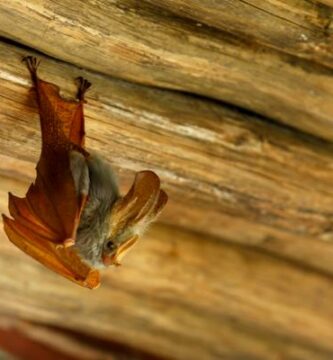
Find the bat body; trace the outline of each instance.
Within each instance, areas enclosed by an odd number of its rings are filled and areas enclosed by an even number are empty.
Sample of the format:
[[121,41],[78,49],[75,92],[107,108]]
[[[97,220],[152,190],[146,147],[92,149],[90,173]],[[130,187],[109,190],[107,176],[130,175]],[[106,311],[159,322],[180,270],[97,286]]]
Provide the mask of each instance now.
[[103,262],[103,255],[110,247],[108,237],[111,211],[114,204],[120,197],[116,176],[109,164],[97,154],[92,155],[87,159],[80,153],[73,151],[70,155],[70,161],[76,192],[88,196],[88,200],[85,207],[82,212],[76,238],[75,247],[84,261],[96,268],[100,268],[106,266]]
[[58,87],[42,80],[37,75],[38,62],[35,58],[27,57],[26,60],[34,86],[39,107],[42,139],[41,155],[36,168],[37,176],[35,182],[30,187],[25,198],[19,198],[9,193],[9,211],[12,218],[3,215],[5,232],[11,241],[22,250],[52,270],[82,286],[94,288],[100,285],[99,269],[111,265],[119,265],[120,258],[131,248],[149,224],[155,219],[167,202],[167,195],[160,187],[160,180],[154,172],[146,170],[136,174],[133,185],[125,196],[120,195],[115,174],[109,164],[97,154],[90,154],[84,147],[84,123],[83,108],[85,91],[92,85],[81,77],[76,101],[66,100],[60,97]]

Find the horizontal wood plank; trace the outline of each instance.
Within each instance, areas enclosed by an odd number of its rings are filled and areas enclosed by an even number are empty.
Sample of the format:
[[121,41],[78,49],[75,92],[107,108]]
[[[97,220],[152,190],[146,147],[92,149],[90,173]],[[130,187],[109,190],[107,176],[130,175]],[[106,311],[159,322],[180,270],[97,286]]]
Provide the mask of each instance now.
[[333,13],[332,9],[317,2],[292,0],[285,1],[277,0],[260,1],[262,0],[232,1],[225,0],[221,1],[207,0],[202,1],[184,0],[144,0],[151,4],[182,18],[197,22],[198,28],[207,26],[229,34],[233,34],[248,42],[248,47],[252,43],[256,43],[278,51],[321,64],[333,68],[332,33],[331,25]]
[[[35,321],[25,321],[16,317],[0,316],[0,348],[6,350],[6,355],[2,355],[0,351],[0,358],[4,360],[13,360],[17,359],[34,360],[40,359],[55,360],[76,360],[80,359],[85,360],[97,359],[102,360],[163,360],[162,356],[154,356],[123,344],[105,340],[93,336],[89,336],[81,331],[75,331],[75,329],[65,329],[61,327],[51,326]],[[9,357],[9,353],[16,357]]]
[[[275,253],[280,256],[303,263],[329,273],[333,273],[333,242],[332,218],[333,198],[332,181],[333,173],[332,146],[312,138],[302,136],[208,101],[203,101],[193,97],[149,88],[101,77],[68,65],[58,63],[42,57],[41,77],[61,85],[65,96],[75,92],[74,78],[82,74],[95,84],[87,96],[86,116],[87,146],[107,157],[119,173],[123,190],[129,187],[134,171],[151,168],[161,176],[163,186],[170,196],[170,201],[160,219],[163,222]],[[40,152],[40,136],[37,110],[29,93],[30,81],[28,72],[20,61],[25,51],[4,44],[0,46],[0,76],[1,210],[6,213],[7,191],[23,195],[34,176],[34,167]]]
[[331,7],[333,7],[333,0],[320,0],[320,2],[327,5]]
[[87,148],[105,156],[119,174],[122,192],[127,190],[136,171],[150,169],[158,173],[170,200],[158,222],[145,234],[119,267],[102,270],[102,287],[92,291],[79,287],[51,272],[13,246],[6,237],[0,224],[0,348],[16,356],[34,360],[38,358],[144,360],[188,359],[289,360],[331,360],[333,356],[333,187],[333,144],[317,138],[333,140],[333,52],[332,1],[266,0],[229,1],[197,0],[124,0],[120,1],[92,0],[32,1],[14,0],[0,4],[0,35],[10,40],[0,40],[0,213],[7,213],[7,192],[23,196],[35,176],[35,167],[40,151],[40,129],[28,72],[21,60],[24,55],[35,55],[26,45],[54,57],[41,56],[40,77],[59,85],[64,96],[70,97],[76,92],[75,77],[84,76],[94,84],[87,94],[86,115]]
[[49,326],[54,326],[77,332],[90,338],[99,338],[111,344],[118,343],[124,348],[128,347],[153,357],[180,359],[277,359],[329,359],[333,357],[332,309],[333,291],[332,278],[290,264],[263,254],[225,244],[210,238],[187,233],[164,226],[155,226],[125,259],[121,268],[111,268],[104,272],[102,287],[93,291],[81,288],[49,271],[16,249],[1,234],[0,245],[0,314],[20,318]]
[[[59,2],[48,1],[44,2],[16,0],[2,3],[0,7],[0,35],[27,45],[65,61],[106,74],[145,84],[191,92],[224,101],[255,112],[294,127],[329,140],[333,140],[333,96],[331,10],[318,3],[303,1],[290,1],[288,7],[282,1],[223,1],[218,7],[211,18],[208,5],[217,3],[209,0],[206,7],[198,1],[188,16],[193,17],[199,12],[205,21],[215,22],[207,25],[180,17],[147,2],[130,0],[119,2],[66,0]],[[241,15],[235,20],[234,27],[218,31],[216,23],[232,23],[230,7]],[[193,5],[184,1],[165,2],[165,7],[176,9],[182,4]],[[251,22],[260,25],[250,32]],[[246,19],[248,26],[241,26]],[[178,10],[181,16],[185,10]],[[251,34],[255,41],[249,41]],[[241,28],[245,34],[240,34]]]

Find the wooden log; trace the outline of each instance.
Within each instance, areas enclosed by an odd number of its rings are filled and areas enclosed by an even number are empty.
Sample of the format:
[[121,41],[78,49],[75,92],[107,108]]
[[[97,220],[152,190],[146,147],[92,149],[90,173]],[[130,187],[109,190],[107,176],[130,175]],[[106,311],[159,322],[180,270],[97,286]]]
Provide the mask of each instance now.
[[333,7],[333,0],[320,0],[320,2],[329,6]]
[[[45,59],[40,69],[42,77],[60,85],[65,95],[75,92],[74,78],[82,74],[94,83],[93,89],[88,93],[86,110],[87,146],[105,156],[120,174],[124,189],[130,184],[132,172],[148,168],[154,170],[161,176],[163,184],[170,196],[170,201],[161,218],[163,222],[246,245],[256,247],[333,274],[332,253],[332,224],[333,192],[331,183],[333,175],[332,156],[333,147],[318,140],[300,135],[209,101],[205,101],[185,95],[147,88],[95,75],[72,66]],[[0,48],[0,135],[1,151],[0,172],[1,192],[0,203],[2,212],[6,212],[8,190],[23,195],[34,176],[34,167],[40,152],[40,136],[37,111],[28,95],[30,85],[29,74],[20,60],[27,52],[1,43]]]
[[[51,360],[99,359],[104,360],[121,360],[125,359],[134,360],[162,360],[161,356],[156,357],[134,348],[110,341],[104,341],[101,339],[88,336],[81,331],[79,332],[62,328],[34,322],[23,321],[14,317],[8,317],[2,316],[0,319],[0,347],[6,351],[6,356],[1,357],[2,353],[0,351],[0,358],[7,360],[23,359],[28,360],[46,359]],[[8,353],[12,354],[16,358],[8,357]]]
[[[328,139],[332,139],[332,50],[318,45],[332,41],[329,8],[310,1],[221,1],[211,10],[212,1],[199,2],[183,0],[107,2],[103,0],[44,2],[15,0],[0,5],[0,32],[5,36],[94,71],[89,71],[42,56],[41,77],[61,86],[63,95],[70,96],[75,92],[74,78],[82,74],[94,84],[86,97],[87,147],[97,151],[110,161],[120,175],[123,191],[130,184],[134,171],[150,168],[158,173],[171,199],[160,220],[125,259],[123,267],[104,270],[101,288],[91,291],[79,287],[49,271],[14,247],[0,229],[0,347],[18,356],[28,358],[165,360],[170,359],[273,359],[333,359],[333,261],[333,189],[333,145],[212,100],[174,91],[162,90],[110,78],[110,74],[148,84],[190,92],[228,101]],[[29,74],[20,60],[29,51],[0,41],[0,212],[7,212],[7,191],[22,196],[35,176],[34,166],[41,150],[37,110],[32,101]],[[257,14],[260,20],[256,29],[250,28]],[[292,36],[309,36],[299,44]],[[301,47],[314,41],[314,48]]]
[[[332,278],[239,246],[232,246],[210,238],[187,233],[164,226],[152,229],[147,235],[125,259],[122,267],[109,269],[103,272],[103,286],[93,291],[81,288],[44,269],[41,265],[19,251],[1,236],[0,247],[0,314],[17,317],[36,323],[77,332],[83,336],[102,340],[106,343],[117,344],[123,348],[131,348],[148,357],[180,359],[277,359],[331,359],[333,355],[332,308],[333,293]],[[49,344],[61,348],[67,349],[56,337],[53,343],[51,335]],[[83,346],[91,346],[92,342],[83,339]]]
[[331,28],[333,10],[325,5],[307,1],[297,1],[293,0],[285,1],[276,0],[264,1],[259,0],[239,1],[222,1],[206,0],[202,1],[184,0],[145,0],[153,6],[157,6],[181,18],[197,22],[198,28],[207,26],[236,36],[248,42],[248,46],[252,43],[256,43],[283,53],[292,55],[298,58],[303,58],[333,68],[333,58]]
[[[65,0],[58,2],[17,1],[2,2],[0,6],[0,35],[15,40],[58,58],[98,72],[146,84],[191,92],[224,101],[255,112],[294,127],[329,140],[333,140],[333,103],[331,9],[315,3],[290,0],[287,5],[279,1],[243,1],[221,2],[211,21],[222,23],[227,19],[228,27],[233,20],[224,10],[234,5],[240,16],[228,33],[209,26],[198,26],[197,19],[189,20],[170,14],[170,10],[179,9],[180,4],[191,4],[196,2],[173,1],[165,3],[166,13],[160,7],[141,1],[128,0],[120,2]],[[204,7],[208,8],[200,16],[207,20],[209,8],[202,2],[197,2],[188,16],[194,17]],[[261,25],[251,32],[249,28],[258,14]],[[240,34],[240,29],[246,17],[249,26],[244,27],[244,35]],[[256,41],[249,41],[250,36]],[[216,2],[208,1],[215,6]]]
[[[38,333],[39,337],[37,339],[33,337],[38,331],[38,327],[33,325],[17,321],[17,319],[4,318],[0,318],[0,348],[6,351],[6,355],[3,355],[2,351],[0,351],[0,358],[4,360],[14,360],[18,358],[28,360],[43,359],[54,360],[58,359],[69,360],[74,360],[78,357],[69,356],[66,352],[57,350],[54,344],[58,345],[57,343],[58,337],[53,333],[44,328],[43,330]],[[49,336],[51,340],[54,337],[53,346],[49,346],[49,344],[45,344],[45,337]],[[67,341],[63,341],[61,347],[63,348]],[[8,353],[16,357],[9,357]],[[83,359],[88,357],[82,357]]]

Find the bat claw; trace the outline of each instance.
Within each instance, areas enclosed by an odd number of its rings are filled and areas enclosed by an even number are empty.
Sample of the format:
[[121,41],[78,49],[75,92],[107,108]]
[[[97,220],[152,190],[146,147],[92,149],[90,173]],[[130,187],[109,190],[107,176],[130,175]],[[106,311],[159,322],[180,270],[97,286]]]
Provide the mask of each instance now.
[[33,56],[26,56],[21,60],[24,62],[25,62],[30,73],[33,81],[35,83],[37,80],[37,71],[40,64],[40,60]]
[[77,82],[78,80],[79,84],[77,95],[78,100],[83,101],[84,101],[84,96],[86,92],[91,86],[92,84],[86,79],[80,76],[81,77],[77,77],[76,80]]

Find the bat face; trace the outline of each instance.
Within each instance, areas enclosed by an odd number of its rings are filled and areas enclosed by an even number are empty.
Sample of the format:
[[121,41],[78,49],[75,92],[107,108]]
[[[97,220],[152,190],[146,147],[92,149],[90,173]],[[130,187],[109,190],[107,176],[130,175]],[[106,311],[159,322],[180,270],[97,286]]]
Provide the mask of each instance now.
[[59,94],[59,88],[38,78],[37,73],[38,61],[30,56],[26,61],[35,87],[39,109],[42,137],[42,152],[36,169],[37,175],[35,182],[30,186],[25,198],[19,198],[9,194],[9,211],[12,219],[3,215],[5,232],[11,241],[23,251],[57,273],[82,286],[95,289],[100,283],[100,275],[97,269],[111,265],[119,265],[122,257],[137,241],[139,237],[160,212],[167,202],[167,195],[160,187],[160,180],[153,171],[142,171],[137,173],[132,187],[124,197],[120,196],[114,173],[108,164],[98,156],[89,154],[84,148],[84,119],[83,114],[84,94],[91,84],[81,77],[77,97],[78,101],[70,101],[62,99]]
[[87,157],[73,150],[70,154],[70,165],[77,195],[88,197],[80,218],[75,247],[82,259],[90,266],[97,268],[101,268],[111,265],[120,265],[120,260],[134,244],[147,226],[158,214],[162,208],[161,201],[163,194],[160,189],[160,182],[158,176],[149,170],[138,173],[131,188],[126,196],[120,197],[117,178],[109,163],[99,155],[95,153]]
[[[101,268],[111,265],[120,265],[120,260],[125,254],[133,246],[152,220],[159,214],[166,201],[166,195],[160,188],[160,182],[158,176],[150,171],[143,171],[138,173],[130,190],[124,197],[120,197],[115,174],[109,164],[95,153],[88,161],[82,161],[82,156],[71,156],[74,179],[83,179],[81,188],[79,182],[75,181],[77,194],[82,194],[86,193],[88,198],[80,220],[75,247],[82,258],[86,263],[95,268]],[[85,171],[84,166],[89,168]],[[86,173],[87,179],[83,178]]]
[[108,240],[106,243],[102,253],[102,262],[104,266],[114,265],[118,266],[121,265],[121,260],[128,250],[130,250],[137,241],[139,236],[133,233],[132,235],[123,236],[123,239]]
[[117,201],[111,210],[108,239],[106,243],[108,250],[110,247],[113,251],[104,251],[103,256],[103,263],[119,265],[121,259],[125,254],[137,241],[149,225],[159,214],[167,202],[167,196],[165,192],[160,189],[160,181],[158,176],[152,171],[140,171],[136,176],[133,184],[127,195]]

